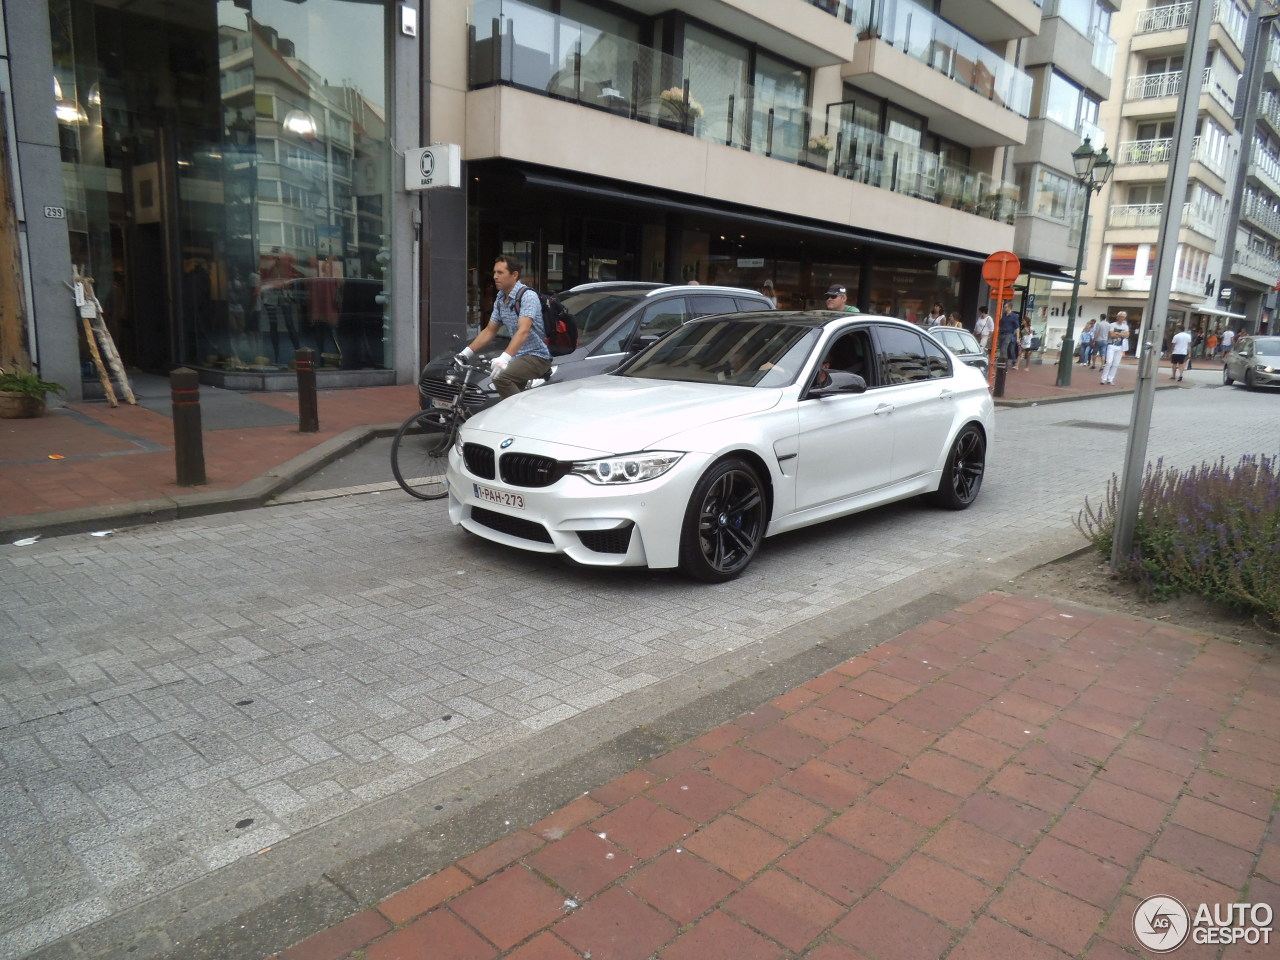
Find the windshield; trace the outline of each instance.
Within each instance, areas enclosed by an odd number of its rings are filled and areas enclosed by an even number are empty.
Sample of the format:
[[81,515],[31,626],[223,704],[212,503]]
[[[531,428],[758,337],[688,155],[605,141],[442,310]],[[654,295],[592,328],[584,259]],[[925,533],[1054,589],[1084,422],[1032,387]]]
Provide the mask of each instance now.
[[606,327],[624,311],[635,304],[648,290],[622,292],[617,290],[568,292],[557,297],[574,319],[581,342],[587,342],[597,333]]
[[1256,355],[1273,357],[1280,356],[1280,338],[1259,338],[1254,341]]
[[645,379],[716,383],[752,387],[780,387],[794,381],[819,338],[819,330],[812,327],[772,322],[756,322],[740,318],[691,322],[643,351],[617,375]]

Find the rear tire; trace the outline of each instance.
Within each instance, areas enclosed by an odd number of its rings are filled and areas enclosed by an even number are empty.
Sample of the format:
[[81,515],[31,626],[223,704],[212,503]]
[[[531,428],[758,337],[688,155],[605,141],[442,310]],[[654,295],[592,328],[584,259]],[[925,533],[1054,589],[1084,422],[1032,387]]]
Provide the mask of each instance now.
[[730,458],[716,464],[700,479],[688,504],[681,533],[680,566],[687,575],[705,582],[725,582],[740,575],[754,558],[767,526],[767,503],[763,484],[754,468],[742,459]]
[[413,414],[401,425],[394,438],[391,450],[391,465],[394,478],[406,492],[419,499],[432,500],[443,498],[447,493],[444,476],[454,432],[451,418],[440,410],[430,409]]
[[976,499],[981,488],[985,469],[986,439],[979,428],[972,424],[963,428],[954,442],[945,464],[938,488],[932,496],[933,502],[944,509],[961,510],[968,508]]

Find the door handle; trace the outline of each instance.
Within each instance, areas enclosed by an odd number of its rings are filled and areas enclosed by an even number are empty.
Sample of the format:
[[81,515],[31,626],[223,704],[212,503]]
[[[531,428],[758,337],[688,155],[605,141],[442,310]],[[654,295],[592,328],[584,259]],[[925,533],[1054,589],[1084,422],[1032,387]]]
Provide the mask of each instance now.
[[892,404],[883,403],[877,406],[873,411],[874,415],[888,414],[893,412],[895,408]]
[[954,399],[954,392],[948,389],[944,389],[940,394],[940,399],[945,401],[949,401]]

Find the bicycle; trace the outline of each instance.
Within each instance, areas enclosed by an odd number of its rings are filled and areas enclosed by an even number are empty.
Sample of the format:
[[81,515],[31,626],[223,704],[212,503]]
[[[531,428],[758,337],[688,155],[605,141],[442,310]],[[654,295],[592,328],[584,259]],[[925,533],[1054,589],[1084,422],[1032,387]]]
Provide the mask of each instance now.
[[400,486],[413,497],[424,500],[442,499],[447,493],[444,475],[450,450],[456,441],[459,429],[474,412],[466,406],[467,393],[474,381],[489,374],[489,364],[472,365],[455,360],[448,382],[457,388],[453,399],[432,398],[430,407],[416,411],[401,424],[394,437],[390,456],[393,475]]

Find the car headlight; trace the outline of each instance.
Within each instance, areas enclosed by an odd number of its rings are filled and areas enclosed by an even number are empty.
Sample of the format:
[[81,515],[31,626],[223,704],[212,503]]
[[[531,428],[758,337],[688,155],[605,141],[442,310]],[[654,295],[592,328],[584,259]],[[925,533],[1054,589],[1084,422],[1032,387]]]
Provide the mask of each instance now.
[[634,483],[657,478],[673,467],[682,457],[684,453],[668,452],[646,452],[584,461],[573,462],[570,473],[582,476],[592,483],[603,484]]

